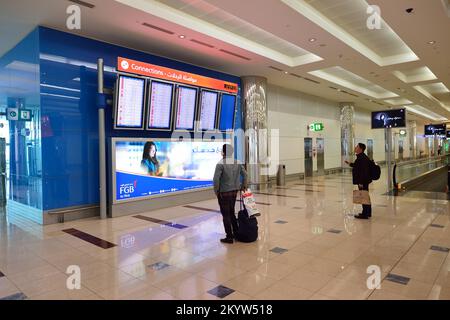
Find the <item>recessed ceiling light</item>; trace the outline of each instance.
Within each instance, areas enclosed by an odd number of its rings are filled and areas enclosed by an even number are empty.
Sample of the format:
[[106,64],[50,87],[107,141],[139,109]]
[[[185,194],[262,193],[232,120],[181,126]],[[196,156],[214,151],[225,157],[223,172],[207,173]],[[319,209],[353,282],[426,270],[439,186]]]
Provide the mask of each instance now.
[[433,40],[431,41],[426,42],[431,45],[435,44],[437,42]]
[[285,74],[288,74],[288,71],[284,71]]
[[311,38],[310,37],[309,42],[314,42],[318,39],[314,38]]
[[183,39],[187,36],[183,35],[180,35],[178,37],[181,39]]

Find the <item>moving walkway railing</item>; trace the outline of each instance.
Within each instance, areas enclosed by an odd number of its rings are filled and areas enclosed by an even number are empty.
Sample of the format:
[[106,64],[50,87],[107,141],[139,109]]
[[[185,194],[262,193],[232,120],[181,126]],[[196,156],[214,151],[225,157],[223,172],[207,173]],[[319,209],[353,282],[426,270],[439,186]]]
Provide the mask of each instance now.
[[[444,171],[450,169],[450,154],[449,154],[438,157],[432,159],[428,158],[425,162],[424,159],[419,159],[415,161],[404,163],[395,163],[393,170],[393,184],[394,188],[398,190],[410,188],[415,185],[419,184],[432,177],[440,174]],[[405,174],[400,176],[399,171],[402,168],[404,168]],[[416,164],[413,166],[408,168],[409,172],[404,167],[406,167],[411,165]],[[450,175],[449,179],[448,183],[450,183]]]

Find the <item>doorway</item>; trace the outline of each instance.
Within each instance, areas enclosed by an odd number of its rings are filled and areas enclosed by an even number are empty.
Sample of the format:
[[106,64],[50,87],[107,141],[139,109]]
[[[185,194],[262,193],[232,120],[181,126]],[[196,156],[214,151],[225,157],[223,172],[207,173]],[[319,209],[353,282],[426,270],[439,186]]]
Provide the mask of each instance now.
[[9,123],[6,119],[5,109],[3,112],[0,112],[0,215],[5,213],[5,209],[9,193],[9,181],[8,177],[9,167]]
[[398,149],[399,147],[398,154],[398,160],[403,160],[403,140],[399,140],[398,143]]
[[320,175],[324,175],[324,139],[322,138],[316,138],[317,158],[317,174]]
[[312,177],[313,175],[313,154],[312,138],[304,138],[304,174],[305,178],[308,177]]

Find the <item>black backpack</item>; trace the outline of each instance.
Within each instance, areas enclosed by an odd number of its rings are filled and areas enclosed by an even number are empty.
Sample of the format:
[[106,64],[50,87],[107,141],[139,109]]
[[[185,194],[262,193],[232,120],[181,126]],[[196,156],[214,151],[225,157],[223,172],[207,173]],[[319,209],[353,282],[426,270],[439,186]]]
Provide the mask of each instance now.
[[257,240],[258,236],[258,222],[255,216],[249,217],[247,210],[244,208],[238,212],[238,230],[235,236],[236,240],[243,242],[253,242]]
[[369,162],[371,162],[370,171],[371,179],[374,181],[379,179],[381,174],[381,169],[379,165],[377,164],[372,160]]

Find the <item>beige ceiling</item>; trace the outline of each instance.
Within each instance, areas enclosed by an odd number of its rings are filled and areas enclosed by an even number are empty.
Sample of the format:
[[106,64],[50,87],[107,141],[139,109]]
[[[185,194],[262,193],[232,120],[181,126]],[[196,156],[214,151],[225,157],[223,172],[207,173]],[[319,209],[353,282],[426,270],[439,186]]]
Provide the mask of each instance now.
[[[418,86],[434,89],[433,83],[441,83],[450,89],[450,40],[448,34],[450,27],[450,18],[442,0],[369,0],[368,4],[380,6],[384,26],[393,32],[383,38],[362,29],[361,0],[309,0],[305,2],[347,33],[351,33],[353,39],[358,45],[351,45],[332,30],[324,28],[280,0],[118,0],[85,0],[95,5],[93,9],[82,7],[82,29],[77,31],[66,30],[66,7],[74,3],[64,0],[0,0],[0,56],[10,49],[37,25],[41,25],[164,56],[239,76],[250,75],[264,76],[273,84],[323,97],[338,102],[354,102],[357,107],[369,110],[380,110],[393,106],[398,107],[397,101],[410,101],[412,105],[418,105],[440,116],[450,119],[450,112],[442,106],[450,106],[447,93],[433,93],[426,95],[414,88]],[[389,99],[377,99],[355,86],[350,88],[314,75],[315,70],[347,70],[344,74],[352,74],[365,80],[365,86],[394,93],[399,97],[389,105]],[[361,46],[368,48],[380,56],[398,55],[410,50],[417,56],[418,60],[381,66],[360,50]],[[426,66],[438,79],[417,75],[418,70],[426,70]],[[143,22],[174,32],[169,34],[145,27]],[[399,72],[415,82],[404,82],[398,76]],[[412,14],[407,14],[404,10],[411,7],[415,8]],[[180,34],[186,35],[186,39],[179,39]],[[431,121],[420,116],[416,119]]]

